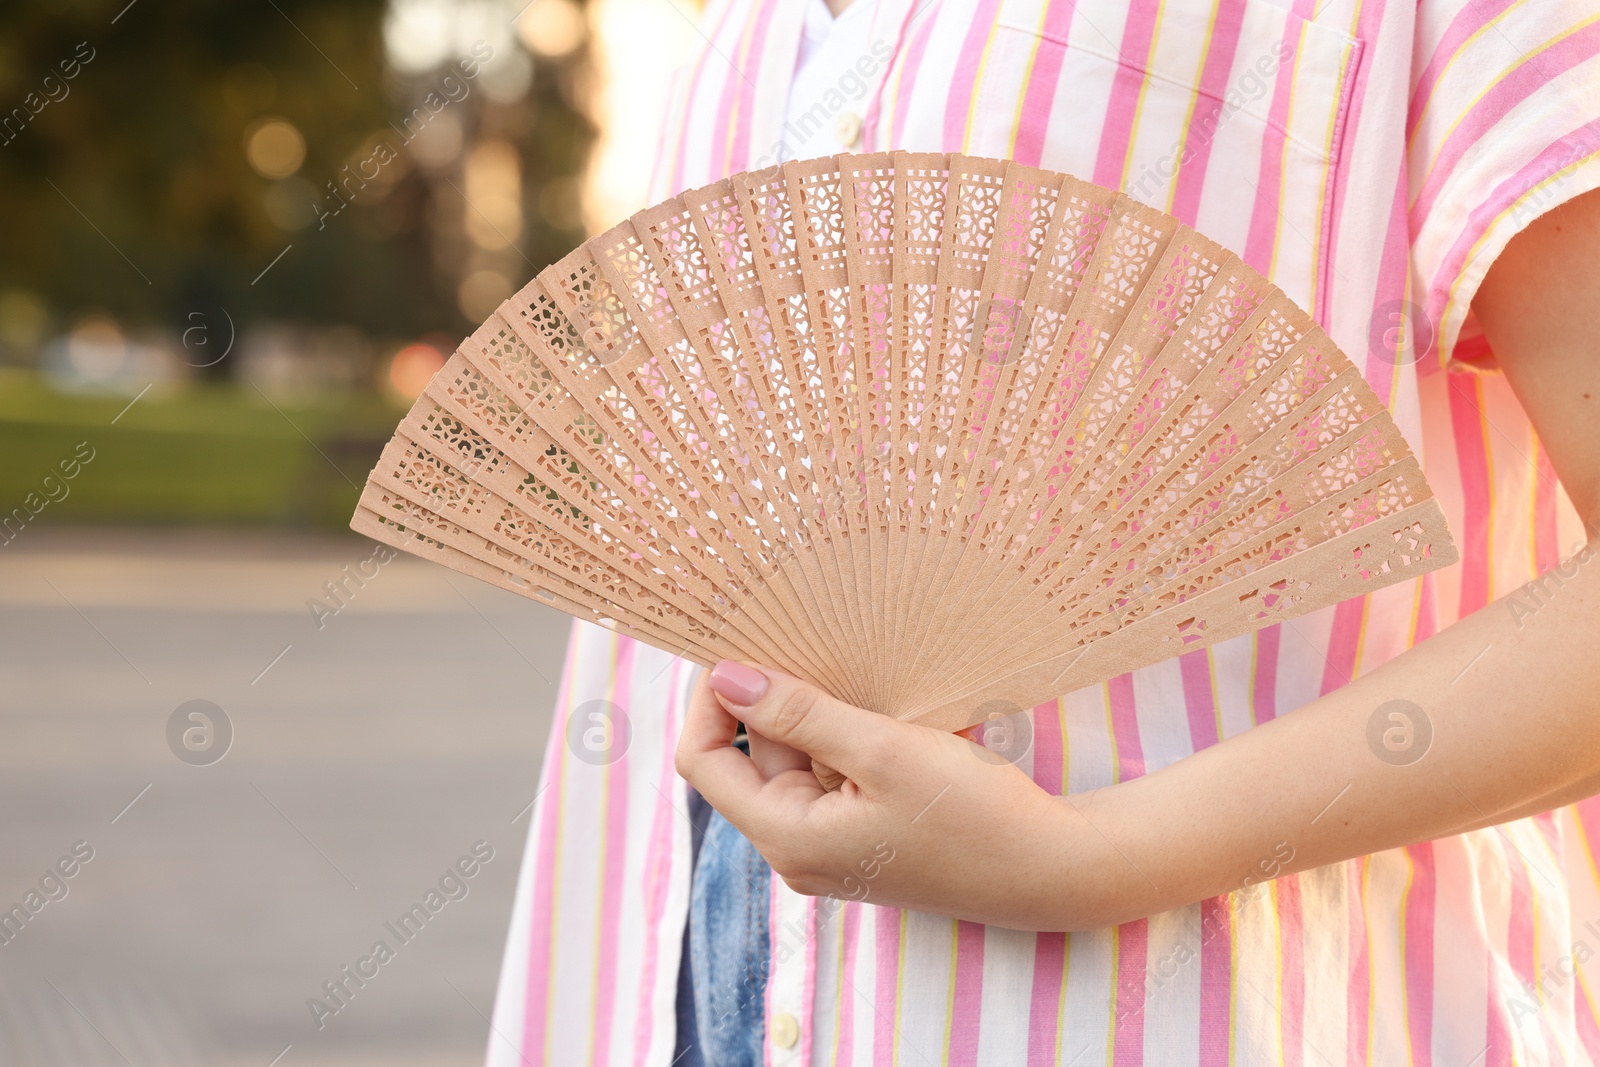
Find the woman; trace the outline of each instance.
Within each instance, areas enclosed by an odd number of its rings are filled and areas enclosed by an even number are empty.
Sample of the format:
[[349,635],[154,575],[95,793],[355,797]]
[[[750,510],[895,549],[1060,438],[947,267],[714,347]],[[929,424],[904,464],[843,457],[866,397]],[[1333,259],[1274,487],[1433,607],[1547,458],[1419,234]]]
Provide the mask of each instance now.
[[[1007,157],[1119,187],[1236,251],[1311,311],[1390,407],[1444,505],[1464,558],[1453,568],[1062,697],[1007,722],[1027,743],[1015,765],[974,760],[966,741],[850,708],[758,665],[721,664],[707,679],[667,654],[576,625],[557,715],[568,739],[596,716],[617,726],[602,753],[554,742],[547,756],[490,1040],[490,1064],[1105,1064],[1596,1063],[1600,1056],[1592,958],[1600,949],[1600,804],[1600,733],[1591,725],[1599,683],[1600,571],[1586,567],[1585,524],[1600,502],[1600,353],[1590,327],[1600,294],[1600,14],[1577,0],[896,0],[718,0],[704,16],[705,46],[670,98],[652,199],[782,159],[897,148]],[[823,795],[806,770],[813,755],[854,779],[841,793]],[[731,748],[736,720],[750,726],[751,759]]]

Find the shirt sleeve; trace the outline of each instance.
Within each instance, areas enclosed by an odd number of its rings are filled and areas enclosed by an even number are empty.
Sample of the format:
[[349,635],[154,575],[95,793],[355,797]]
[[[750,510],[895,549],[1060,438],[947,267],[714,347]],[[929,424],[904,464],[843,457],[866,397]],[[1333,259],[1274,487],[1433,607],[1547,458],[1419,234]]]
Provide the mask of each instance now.
[[1413,287],[1412,304],[1419,354],[1433,354],[1441,366],[1493,359],[1471,313],[1471,302],[1487,271],[1509,240],[1539,215],[1600,185],[1600,7],[1591,0],[1417,0],[1406,153]]

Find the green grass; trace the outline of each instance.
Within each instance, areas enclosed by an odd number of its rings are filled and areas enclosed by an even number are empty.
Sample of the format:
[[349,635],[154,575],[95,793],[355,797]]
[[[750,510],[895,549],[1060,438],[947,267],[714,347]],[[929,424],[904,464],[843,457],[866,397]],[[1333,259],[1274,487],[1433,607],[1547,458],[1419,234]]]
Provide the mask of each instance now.
[[[372,395],[314,403],[271,403],[253,388],[224,385],[189,385],[164,394],[153,389],[124,412],[128,397],[80,397],[55,393],[29,372],[0,371],[0,516],[9,515],[34,493],[33,508],[52,491],[59,499],[47,502],[32,523],[220,523],[345,528],[368,470],[404,412]],[[94,451],[71,480],[64,479],[58,463],[71,460],[81,441]]]

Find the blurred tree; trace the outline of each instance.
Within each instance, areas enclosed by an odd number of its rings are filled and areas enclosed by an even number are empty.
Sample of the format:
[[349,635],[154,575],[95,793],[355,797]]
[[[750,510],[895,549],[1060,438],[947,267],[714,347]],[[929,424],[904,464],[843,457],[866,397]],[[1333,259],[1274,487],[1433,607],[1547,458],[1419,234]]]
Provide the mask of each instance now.
[[[439,243],[438,213],[462,210],[449,178],[403,164],[321,228],[309,206],[353,161],[368,158],[376,137],[400,141],[393,128],[439,77],[397,74],[385,66],[383,0],[270,0],[242,5],[189,0],[10,0],[0,12],[0,292],[22,288],[42,296],[57,320],[96,306],[131,324],[182,332],[191,312],[225,305],[240,328],[263,318],[352,324],[378,337],[404,337],[438,329],[453,337],[473,325],[463,315]],[[458,108],[468,144],[483,130],[520,145],[524,230],[516,248],[526,277],[581,239],[576,214],[554,209],[581,171],[593,132],[576,108],[573,86],[582,51],[557,63],[536,59],[528,92],[518,101],[494,103],[477,94]],[[271,119],[293,128],[251,140]]]

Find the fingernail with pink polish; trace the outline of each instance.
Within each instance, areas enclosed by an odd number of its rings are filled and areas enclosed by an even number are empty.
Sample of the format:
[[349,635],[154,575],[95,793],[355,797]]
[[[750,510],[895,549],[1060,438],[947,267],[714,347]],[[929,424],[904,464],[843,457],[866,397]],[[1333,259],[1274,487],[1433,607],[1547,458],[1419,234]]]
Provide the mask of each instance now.
[[714,666],[709,679],[710,687],[729,702],[739,706],[750,706],[760,700],[767,690],[770,681],[762,673],[737,661],[721,660]]

